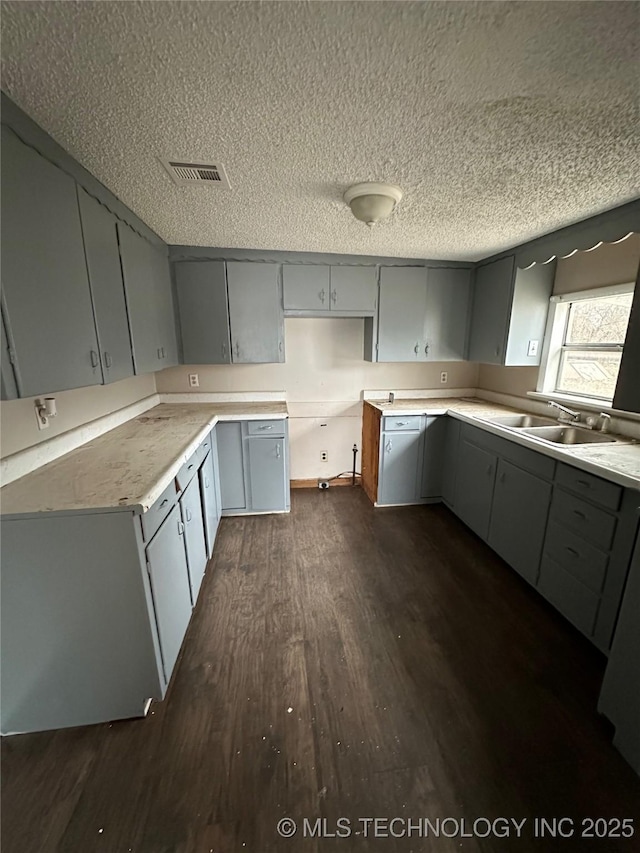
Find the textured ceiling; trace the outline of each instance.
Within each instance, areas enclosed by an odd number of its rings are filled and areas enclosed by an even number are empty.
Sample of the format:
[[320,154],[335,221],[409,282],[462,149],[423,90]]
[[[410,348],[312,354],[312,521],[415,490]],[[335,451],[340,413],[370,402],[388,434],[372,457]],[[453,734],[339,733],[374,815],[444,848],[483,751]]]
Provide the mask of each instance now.
[[[2,86],[9,96],[169,243],[436,258],[476,259],[637,197],[640,184],[637,147],[640,3],[632,2],[286,2],[3,2]],[[348,183],[381,179],[401,185],[406,195],[391,219],[371,230],[355,220],[341,198]],[[232,189],[176,188],[156,158],[160,156],[224,163]]]

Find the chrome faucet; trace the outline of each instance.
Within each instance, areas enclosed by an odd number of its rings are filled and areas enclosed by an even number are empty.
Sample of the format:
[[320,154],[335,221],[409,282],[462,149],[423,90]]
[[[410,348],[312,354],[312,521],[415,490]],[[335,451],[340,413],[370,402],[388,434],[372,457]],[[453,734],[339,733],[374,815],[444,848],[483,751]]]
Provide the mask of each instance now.
[[[572,410],[554,401],[549,401],[548,405],[559,410],[561,414],[557,416],[559,422],[576,422],[580,420],[580,413]],[[563,418],[562,416],[562,413],[569,417]]]

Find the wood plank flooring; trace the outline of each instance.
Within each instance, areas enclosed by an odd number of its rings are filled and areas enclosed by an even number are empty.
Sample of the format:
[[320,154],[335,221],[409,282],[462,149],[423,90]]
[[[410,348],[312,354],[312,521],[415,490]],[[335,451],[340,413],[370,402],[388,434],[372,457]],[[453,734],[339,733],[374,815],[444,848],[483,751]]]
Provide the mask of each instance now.
[[[291,515],[223,518],[214,555],[167,699],[154,704],[147,719],[3,739],[2,853],[283,853],[432,851],[482,853],[497,851],[631,851],[640,849],[640,780],[612,747],[610,726],[595,711],[605,659],[442,505],[374,510],[360,489],[294,490]],[[533,818],[573,818],[612,817],[636,819],[634,839],[533,838]],[[405,821],[464,819],[469,834],[475,818],[528,818],[520,837],[423,837]],[[302,838],[304,818],[325,818],[324,832],[335,832],[338,818],[350,819],[351,837]],[[402,818],[392,826],[398,839],[364,831],[360,817]],[[275,824],[286,815],[299,823],[294,838],[280,838]],[[447,823],[449,835],[461,824]]]

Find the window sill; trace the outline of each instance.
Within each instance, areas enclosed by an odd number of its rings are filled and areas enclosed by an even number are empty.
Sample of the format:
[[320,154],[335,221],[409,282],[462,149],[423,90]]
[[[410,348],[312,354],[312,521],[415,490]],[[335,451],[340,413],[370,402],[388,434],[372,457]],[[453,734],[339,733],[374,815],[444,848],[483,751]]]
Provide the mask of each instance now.
[[527,392],[527,396],[539,400],[547,402],[551,400],[569,405],[572,405],[579,409],[590,411],[604,412],[613,416],[637,421],[640,420],[640,414],[614,409],[610,402],[590,398],[571,395],[558,392],[548,393],[535,391]]

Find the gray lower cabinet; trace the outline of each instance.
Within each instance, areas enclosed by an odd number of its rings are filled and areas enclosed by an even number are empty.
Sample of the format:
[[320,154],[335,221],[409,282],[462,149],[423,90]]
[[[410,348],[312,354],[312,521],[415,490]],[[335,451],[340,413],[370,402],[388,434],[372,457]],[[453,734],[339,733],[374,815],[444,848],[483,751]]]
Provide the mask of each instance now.
[[224,261],[199,261],[197,262],[177,262],[174,267],[180,322],[182,346],[182,362],[186,364],[231,364],[231,353],[226,274]]
[[220,422],[216,426],[221,490],[221,506],[223,515],[231,515],[261,512],[281,512],[290,510],[290,501],[287,421],[283,419],[271,419],[262,421]]
[[180,516],[179,507],[174,507],[171,511],[146,549],[148,570],[150,581],[165,679],[168,684],[192,613],[192,602],[184,538],[185,526]]
[[[515,256],[511,255],[477,267],[475,273],[468,359],[472,361],[511,366],[539,366],[549,303],[555,272],[555,261],[548,264],[537,264],[526,270],[516,268]],[[533,348],[529,346],[534,342],[538,344]]]
[[2,125],[2,282],[6,329],[19,395],[25,397],[102,383],[97,338],[85,259],[75,180],[21,141],[9,128]]
[[497,465],[498,460],[496,454],[471,442],[467,436],[461,433],[458,456],[455,496],[455,512],[471,529],[485,541],[488,535]]
[[405,430],[402,428],[391,431],[387,429],[387,422],[396,419],[384,418],[385,425],[381,436],[379,474],[378,503],[394,505],[398,504],[415,503],[421,488],[421,468],[423,432],[421,428],[421,417],[417,419],[417,428]]
[[439,498],[443,495],[443,480],[444,468],[443,463],[447,441],[447,423],[450,419],[445,416],[426,416],[424,426],[424,436],[422,476],[420,497],[424,499]]
[[443,500],[449,507],[453,508],[455,504],[455,497],[461,424],[459,420],[446,416],[441,419],[445,422],[445,441],[443,450],[442,471],[442,496]]
[[133,376],[134,372],[132,353],[115,218],[109,210],[78,186],[78,201],[80,210],[86,260],[98,338],[102,376],[105,384]]
[[488,543],[507,563],[533,585],[537,583],[552,490],[551,484],[505,460],[499,459],[492,506]]
[[205,538],[205,528],[199,476],[194,476],[180,498],[180,508],[184,530],[191,599],[192,605],[195,606],[207,563],[207,548]]
[[214,544],[221,515],[220,490],[219,479],[217,469],[217,450],[213,450],[208,454],[199,471],[200,488],[207,552],[208,558],[212,556]]
[[233,363],[275,363],[284,361],[284,325],[279,272],[279,265],[265,262],[226,262],[232,359]]

